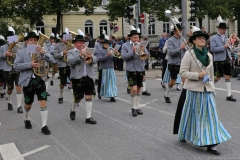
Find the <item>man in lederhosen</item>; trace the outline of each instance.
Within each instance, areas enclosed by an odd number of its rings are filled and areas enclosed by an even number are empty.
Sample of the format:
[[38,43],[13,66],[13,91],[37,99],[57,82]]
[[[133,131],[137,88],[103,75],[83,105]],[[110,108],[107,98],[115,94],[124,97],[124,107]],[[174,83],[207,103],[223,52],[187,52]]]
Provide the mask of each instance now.
[[61,42],[57,44],[56,45],[54,51],[54,58],[58,60],[59,73],[60,77],[60,96],[58,100],[58,101],[60,104],[63,103],[63,90],[65,86],[67,83],[67,78],[70,78],[70,67],[67,62],[64,61],[63,58],[66,54],[67,56],[67,50],[66,48],[67,42],[63,37],[64,34],[68,34],[65,32],[60,36],[59,37],[61,38]]
[[[46,101],[47,99],[45,82],[46,76],[42,77],[41,77],[37,75],[33,72],[33,68],[37,68],[41,67],[41,64],[35,60],[32,60],[32,53],[28,53],[27,47],[26,47],[21,50],[18,51],[17,56],[14,63],[14,68],[19,71],[20,71],[19,84],[19,85],[23,87],[24,98],[25,102],[24,111],[24,118],[25,128],[27,129],[31,129],[32,127],[29,117],[29,112],[34,101],[34,97],[35,93],[36,93],[41,110],[42,125],[42,129],[41,130],[43,134],[48,135],[51,133],[47,126],[48,109],[47,106]],[[39,37],[35,32],[29,32],[25,39],[27,45],[36,45],[38,41]],[[48,63],[52,63],[53,57],[49,54],[44,52],[43,48],[41,46],[37,45],[36,53],[39,53],[39,56],[42,56],[42,59],[46,60]]]
[[[22,87],[18,84],[19,80],[19,72],[14,69],[13,64],[9,64],[7,60],[8,56],[14,59],[14,53],[16,54],[18,50],[17,46],[15,45],[12,50],[9,50],[9,46],[12,44],[6,44],[0,47],[0,57],[2,57],[3,61],[2,69],[3,69],[5,75],[5,79],[7,87],[8,108],[8,110],[13,110],[12,101],[12,92],[14,88],[14,84],[15,84],[16,90],[17,108],[18,106],[17,112],[19,113],[23,113],[23,110],[21,106],[22,98]],[[15,32],[13,28],[12,27],[8,27],[8,31],[6,35],[6,37],[14,36],[15,34]]]
[[[135,30],[137,29],[131,25],[131,29],[130,34],[127,35],[130,37],[130,41],[129,41],[122,45],[121,55],[126,64],[126,69],[128,81],[129,85],[130,83],[131,89],[130,93],[132,100],[132,114],[135,118],[138,114],[143,114],[143,113],[140,109],[140,104],[141,94],[142,96],[141,90],[143,79],[143,75],[145,68],[145,60],[141,60],[139,55],[136,55],[136,46],[133,46],[133,43],[138,42],[141,34],[139,29]],[[147,54],[149,57],[150,55],[147,49],[143,47],[145,46],[140,46],[140,50]]]
[[[176,81],[177,77],[177,76],[179,73],[180,66],[182,57],[183,57],[186,50],[186,45],[185,45],[183,40],[175,27],[174,29],[174,36],[168,39],[167,49],[168,59],[168,69],[170,73],[170,78],[171,78],[170,82],[167,86],[167,88],[166,92],[164,96],[166,104],[167,103],[171,103],[170,96],[169,98],[169,93],[171,89],[174,85]],[[181,32],[183,28],[182,27],[180,24],[176,24],[180,32]]]
[[[87,53],[84,56],[85,46],[85,41],[83,32],[81,30],[81,34],[76,36],[74,40],[73,41],[75,48],[69,51],[68,50],[68,55],[67,57],[69,65],[71,65],[71,76],[74,99],[70,114],[70,116],[71,120],[75,120],[76,114],[76,108],[81,100],[85,96],[86,118],[85,123],[94,124],[98,122],[91,117],[92,103],[92,95],[95,95],[94,75],[93,64],[97,62],[97,58],[94,55]],[[92,59],[88,64],[86,64],[84,59],[88,57]]]
[[222,76],[223,78],[223,74],[225,78],[225,82],[227,90],[227,96],[226,100],[235,102],[237,100],[232,96],[231,91],[231,84],[230,80],[231,76],[231,62],[232,58],[231,56],[231,52],[229,48],[231,46],[227,41],[228,39],[226,35],[225,34],[227,27],[226,23],[223,23],[222,19],[219,16],[218,20],[219,22],[219,26],[217,26],[218,29],[218,33],[215,35],[211,37],[210,44],[210,48],[214,58],[214,67],[215,83],[219,81]]

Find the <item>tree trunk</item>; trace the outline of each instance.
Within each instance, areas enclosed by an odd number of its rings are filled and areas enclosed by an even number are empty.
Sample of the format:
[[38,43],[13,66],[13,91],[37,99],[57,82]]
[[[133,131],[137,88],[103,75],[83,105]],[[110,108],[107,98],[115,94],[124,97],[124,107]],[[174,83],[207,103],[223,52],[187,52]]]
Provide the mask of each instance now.
[[202,24],[203,19],[202,18],[198,18],[199,23],[199,27],[201,30]]
[[57,11],[57,20],[56,29],[56,33],[54,34],[57,34],[57,32],[60,36],[61,24],[61,15],[62,17],[61,11]]

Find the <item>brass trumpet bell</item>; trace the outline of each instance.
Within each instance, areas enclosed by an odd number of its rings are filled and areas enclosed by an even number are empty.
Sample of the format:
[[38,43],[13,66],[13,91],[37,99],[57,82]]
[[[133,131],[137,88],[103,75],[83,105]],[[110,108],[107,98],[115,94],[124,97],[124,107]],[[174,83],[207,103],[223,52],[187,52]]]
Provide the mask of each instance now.
[[69,31],[70,34],[72,34],[72,39],[74,39],[77,35],[78,34],[72,31]]
[[142,60],[146,60],[148,57],[148,55],[142,51],[141,51],[140,47],[140,43],[139,42],[135,42],[134,44],[133,42],[133,46],[136,46],[136,49],[135,54],[140,56],[141,61]]
[[18,41],[21,42],[23,42],[25,37],[25,36],[22,32],[18,37]]
[[110,47],[106,50],[110,52],[111,52],[112,56],[117,57],[119,60],[121,58],[121,54],[117,51],[117,52],[112,48]]

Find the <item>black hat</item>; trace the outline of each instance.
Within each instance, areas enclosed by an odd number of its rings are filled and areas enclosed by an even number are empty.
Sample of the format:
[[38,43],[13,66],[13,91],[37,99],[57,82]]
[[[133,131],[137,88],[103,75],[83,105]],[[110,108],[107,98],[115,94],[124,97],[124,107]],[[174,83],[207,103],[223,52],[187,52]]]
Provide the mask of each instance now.
[[131,31],[130,32],[128,35],[128,37],[132,37],[130,36],[138,34],[140,38],[141,35],[139,27],[137,30],[134,26],[130,26]]
[[56,43],[60,43],[58,42],[62,41],[58,38],[56,38],[55,41]]
[[[192,43],[193,43],[193,40],[197,38],[195,37],[199,37],[202,36],[206,38],[207,41],[209,39],[209,35],[203,32],[198,28],[195,28],[198,30],[194,31],[193,31],[193,35],[189,38],[189,42]],[[194,28],[192,29],[194,30]]]
[[86,42],[85,37],[84,39],[83,35],[77,35],[74,40],[72,40],[73,43],[77,41],[82,41]]
[[65,32],[63,32],[62,35],[58,36],[61,38],[62,38],[64,34],[68,34]]
[[1,39],[0,40],[0,46],[4,45],[5,44],[6,44],[5,40]]
[[39,36],[34,32],[29,32],[25,38],[24,39],[24,40],[28,40],[30,38],[35,38],[39,39]]
[[174,31],[171,31],[170,34],[170,36],[173,36],[174,35]]
[[218,24],[220,25],[215,27],[220,28],[227,29],[228,28],[226,24],[227,23],[222,23],[224,22]]
[[[179,23],[177,24],[176,25],[179,30],[185,29],[183,28],[185,27],[182,27]],[[173,30],[176,31],[176,30],[175,26]]]
[[55,39],[55,37],[54,33],[51,33],[50,39]]
[[105,34],[101,34],[98,38],[100,39],[104,39],[105,38]]

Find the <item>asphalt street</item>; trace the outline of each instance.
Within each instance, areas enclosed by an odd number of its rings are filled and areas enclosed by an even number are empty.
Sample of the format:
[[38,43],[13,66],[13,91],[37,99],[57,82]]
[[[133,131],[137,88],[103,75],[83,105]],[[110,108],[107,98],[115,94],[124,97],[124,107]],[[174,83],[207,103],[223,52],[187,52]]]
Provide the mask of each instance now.
[[124,72],[116,72],[117,78],[118,93],[117,102],[109,102],[109,98],[102,98],[100,101],[96,96],[93,100],[93,106],[92,117],[99,122],[95,125],[85,124],[85,110],[84,101],[80,102],[80,106],[77,108],[75,121],[71,121],[69,117],[72,99],[70,90],[66,87],[63,92],[64,98],[63,104],[58,104],[59,90],[59,81],[56,77],[54,80],[54,86],[49,86],[49,93],[52,95],[48,97],[48,108],[49,112],[48,119],[48,126],[51,131],[51,135],[46,136],[41,133],[41,122],[40,109],[36,97],[32,109],[29,113],[33,127],[30,131],[24,128],[23,114],[17,114],[15,90],[12,97],[14,107],[13,111],[7,111],[7,101],[5,99],[0,99],[0,159],[3,160],[100,160],[190,160],[219,159],[240,160],[240,86],[240,82],[235,78],[231,78],[233,94],[238,102],[230,102],[226,101],[226,94],[224,80],[222,79],[216,85],[216,100],[219,117],[222,123],[227,130],[231,134],[232,138],[226,142],[219,145],[217,150],[222,153],[219,157],[206,152],[206,148],[193,146],[190,142],[184,143],[177,141],[177,136],[172,134],[174,117],[180,92],[173,88],[170,94],[172,104],[166,104],[163,97],[165,91],[160,84],[160,78],[156,75],[160,75],[160,70],[156,69],[147,71],[147,89],[151,94],[151,96],[142,96],[141,103],[143,114],[134,118],[131,114],[131,98],[126,92],[127,82],[124,76]]

